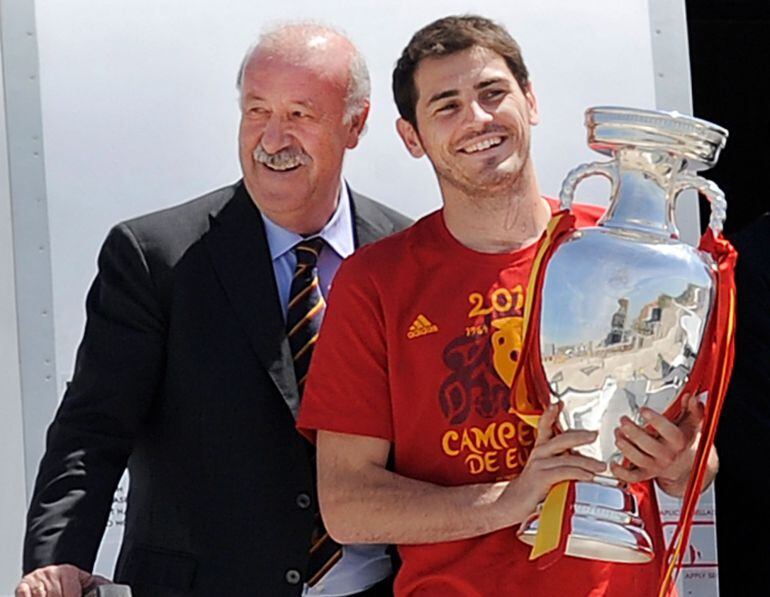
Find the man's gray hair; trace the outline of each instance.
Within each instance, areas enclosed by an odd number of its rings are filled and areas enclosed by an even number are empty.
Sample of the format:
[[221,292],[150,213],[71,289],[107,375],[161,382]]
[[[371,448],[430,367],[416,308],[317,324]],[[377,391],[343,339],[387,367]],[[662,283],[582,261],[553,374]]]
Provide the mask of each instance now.
[[311,21],[297,21],[277,25],[265,30],[254,44],[247,51],[240,65],[236,82],[236,88],[241,95],[245,69],[255,53],[260,50],[272,50],[282,55],[286,55],[285,40],[287,33],[291,32],[316,33],[320,35],[329,34],[343,38],[350,44],[351,56],[348,68],[349,76],[345,100],[345,110],[344,117],[346,124],[356,115],[361,113],[367,106],[371,92],[371,86],[369,72],[364,58],[359,50],[346,34],[339,30],[330,26]]

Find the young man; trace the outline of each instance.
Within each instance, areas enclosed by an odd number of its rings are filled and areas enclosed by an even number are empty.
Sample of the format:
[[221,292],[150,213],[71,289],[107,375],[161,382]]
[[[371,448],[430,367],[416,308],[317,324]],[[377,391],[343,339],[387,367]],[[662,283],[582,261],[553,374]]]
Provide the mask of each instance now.
[[[591,431],[570,431],[554,437],[551,430],[558,413],[554,406],[543,414],[536,429],[509,412],[510,387],[519,359],[525,291],[537,243],[556,205],[540,195],[530,152],[530,130],[538,121],[537,102],[517,44],[503,28],[481,17],[446,17],[427,26],[413,37],[396,66],[392,85],[401,116],[397,129],[412,156],[427,155],[437,173],[444,209],[425,217],[405,232],[366,248],[344,264],[337,277],[298,423],[310,436],[317,430],[320,503],[329,530],[340,542],[390,542],[398,545],[404,563],[395,583],[397,595],[649,595],[655,590],[659,560],[645,565],[618,565],[565,557],[543,572],[541,563],[528,561],[529,548],[516,538],[515,527],[532,513],[554,483],[565,480],[589,480],[606,466],[570,450],[595,439]],[[656,478],[669,493],[682,492],[690,468],[700,411],[693,400],[680,428],[653,412],[646,413],[658,439],[625,420],[616,443],[634,467],[612,469],[623,481],[646,481],[637,488],[646,525],[662,545],[650,479]],[[595,208],[575,207],[579,225],[592,225],[601,212]]]

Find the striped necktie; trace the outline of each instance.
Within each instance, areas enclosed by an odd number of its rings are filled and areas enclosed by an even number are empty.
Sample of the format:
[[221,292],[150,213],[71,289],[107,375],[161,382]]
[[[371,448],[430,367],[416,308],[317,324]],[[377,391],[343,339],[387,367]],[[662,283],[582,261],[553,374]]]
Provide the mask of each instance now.
[[[314,346],[317,340],[321,321],[326,305],[321,291],[317,268],[317,260],[325,245],[324,239],[318,237],[301,241],[295,247],[297,263],[291,285],[287,315],[287,329],[299,394],[301,399]],[[341,546],[334,541],[327,533],[319,512],[316,511],[310,547],[307,577],[307,583],[310,587],[317,583],[342,556]]]
[[294,361],[294,367],[300,398],[303,392],[314,346],[318,338],[318,333],[325,308],[325,303],[320,286],[317,268],[317,260],[325,244],[321,237],[300,241],[294,248],[297,260],[297,264],[291,284],[287,314],[287,330],[291,351]]

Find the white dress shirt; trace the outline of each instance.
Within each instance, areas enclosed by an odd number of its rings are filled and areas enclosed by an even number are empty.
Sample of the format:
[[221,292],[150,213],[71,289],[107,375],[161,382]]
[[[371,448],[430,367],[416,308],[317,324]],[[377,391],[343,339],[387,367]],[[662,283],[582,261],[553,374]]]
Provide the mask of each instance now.
[[[313,588],[305,587],[302,595],[313,596],[340,597],[359,593],[389,576],[392,570],[391,560],[384,545],[344,545],[343,556]],[[318,260],[319,281],[323,296],[327,299],[332,280],[342,261],[354,251],[353,215],[347,185],[342,180],[340,197],[337,208],[329,221],[317,235],[323,238],[327,245],[321,253]],[[260,212],[264,223],[283,315],[286,320],[291,284],[297,261],[294,246],[304,238],[300,235],[282,228]]]

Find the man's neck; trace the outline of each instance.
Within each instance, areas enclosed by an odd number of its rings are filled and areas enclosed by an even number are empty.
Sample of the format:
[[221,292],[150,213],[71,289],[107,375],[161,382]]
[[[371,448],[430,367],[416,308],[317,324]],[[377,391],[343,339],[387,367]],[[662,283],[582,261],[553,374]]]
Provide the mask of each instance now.
[[526,185],[526,189],[519,189],[507,195],[490,197],[478,196],[470,197],[457,191],[444,192],[444,204],[443,217],[448,230],[456,240],[468,248],[485,253],[507,253],[530,245],[538,240],[546,228],[551,216],[551,210],[547,201],[540,194],[535,180],[530,184]]
[[318,233],[325,227],[337,210],[339,203],[341,191],[341,186],[337,186],[332,192],[323,194],[322,198],[314,197],[293,209],[271,209],[254,197],[259,197],[254,190],[250,189],[248,184],[244,181],[248,193],[263,215],[268,218],[279,227],[302,236],[310,236]]

